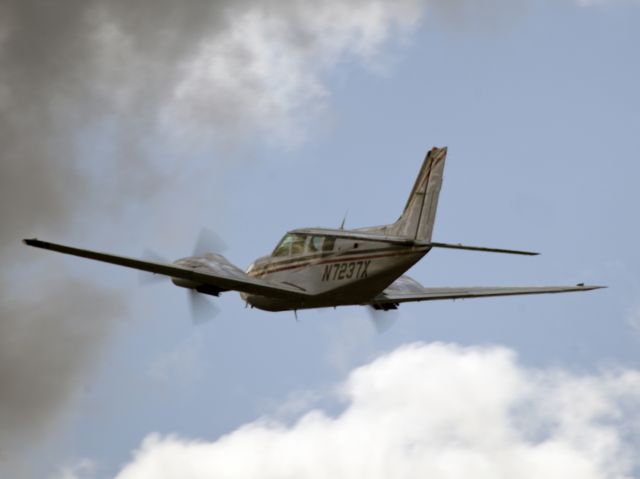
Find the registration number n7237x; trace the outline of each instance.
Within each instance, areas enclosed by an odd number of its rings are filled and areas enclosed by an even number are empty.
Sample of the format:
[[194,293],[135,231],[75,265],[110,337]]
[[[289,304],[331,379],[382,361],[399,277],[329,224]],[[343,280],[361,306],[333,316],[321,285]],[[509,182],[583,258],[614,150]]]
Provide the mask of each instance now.
[[349,279],[357,279],[366,278],[368,275],[368,268],[372,260],[363,260],[359,261],[338,263],[329,264],[325,266],[322,277],[322,281],[331,281]]

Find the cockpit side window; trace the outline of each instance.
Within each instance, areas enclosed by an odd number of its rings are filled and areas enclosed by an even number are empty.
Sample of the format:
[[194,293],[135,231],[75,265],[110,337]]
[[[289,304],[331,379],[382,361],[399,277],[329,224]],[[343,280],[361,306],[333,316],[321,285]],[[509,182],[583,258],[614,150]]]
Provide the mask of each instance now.
[[323,242],[322,251],[326,253],[327,252],[329,252],[333,250],[336,238],[334,237],[325,237]]
[[325,239],[321,236],[311,236],[309,240],[308,247],[308,251],[312,253],[321,251],[322,247],[323,239]]

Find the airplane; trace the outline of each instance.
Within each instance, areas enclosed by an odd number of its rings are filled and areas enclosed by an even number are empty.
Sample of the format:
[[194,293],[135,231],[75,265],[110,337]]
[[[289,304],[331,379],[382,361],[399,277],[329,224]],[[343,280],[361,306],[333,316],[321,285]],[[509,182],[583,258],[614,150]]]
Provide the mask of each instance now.
[[447,148],[434,147],[427,153],[403,211],[397,221],[387,225],[352,229],[336,228],[301,228],[287,232],[270,255],[258,258],[244,272],[220,254],[212,251],[179,259],[172,263],[159,260],[137,259],[31,239],[23,240],[27,245],[167,276],[176,285],[190,290],[196,300],[199,294],[217,296],[226,291],[237,291],[249,306],[273,312],[356,305],[367,306],[384,311],[397,309],[401,303],[438,300],[588,291],[605,287],[580,283],[570,286],[500,287],[425,287],[404,273],[434,248],[440,248],[535,256],[536,252],[445,243],[431,241],[447,152]]

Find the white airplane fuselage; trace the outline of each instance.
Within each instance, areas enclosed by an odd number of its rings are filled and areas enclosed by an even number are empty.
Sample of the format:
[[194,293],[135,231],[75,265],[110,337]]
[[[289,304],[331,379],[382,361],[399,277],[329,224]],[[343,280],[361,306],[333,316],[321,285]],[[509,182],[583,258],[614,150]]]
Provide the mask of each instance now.
[[313,296],[308,300],[293,304],[290,300],[247,294],[242,294],[243,299],[254,307],[270,311],[275,311],[361,304],[380,293],[422,258],[431,248],[423,246],[404,246],[372,241],[324,237],[321,241],[332,241],[333,249],[326,251],[312,251],[312,243],[318,236],[295,234],[304,237],[304,248],[302,252],[280,257],[271,255],[260,258],[249,267],[247,274],[252,277],[294,285]]

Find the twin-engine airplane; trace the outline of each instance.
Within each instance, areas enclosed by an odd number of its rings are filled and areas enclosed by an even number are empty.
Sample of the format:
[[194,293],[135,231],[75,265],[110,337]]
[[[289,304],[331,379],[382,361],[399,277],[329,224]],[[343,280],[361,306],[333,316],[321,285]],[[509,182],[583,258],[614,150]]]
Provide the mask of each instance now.
[[180,259],[172,263],[137,259],[61,245],[33,239],[23,240],[27,245],[127,267],[169,277],[175,285],[203,294],[216,296],[230,290],[238,291],[244,300],[253,307],[269,311],[280,311],[353,305],[367,305],[379,310],[397,309],[401,303],[420,301],[550,293],[578,292],[602,288],[591,285],[522,287],[467,287],[425,288],[413,279],[403,274],[434,248],[446,248],[525,255],[537,255],[532,252],[441,243],[431,240],[438,199],[441,187],[447,149],[434,147],[427,154],[402,214],[394,224],[350,230],[318,228],[295,229],[287,233],[270,255],[258,259],[244,272],[219,254],[212,252]]

